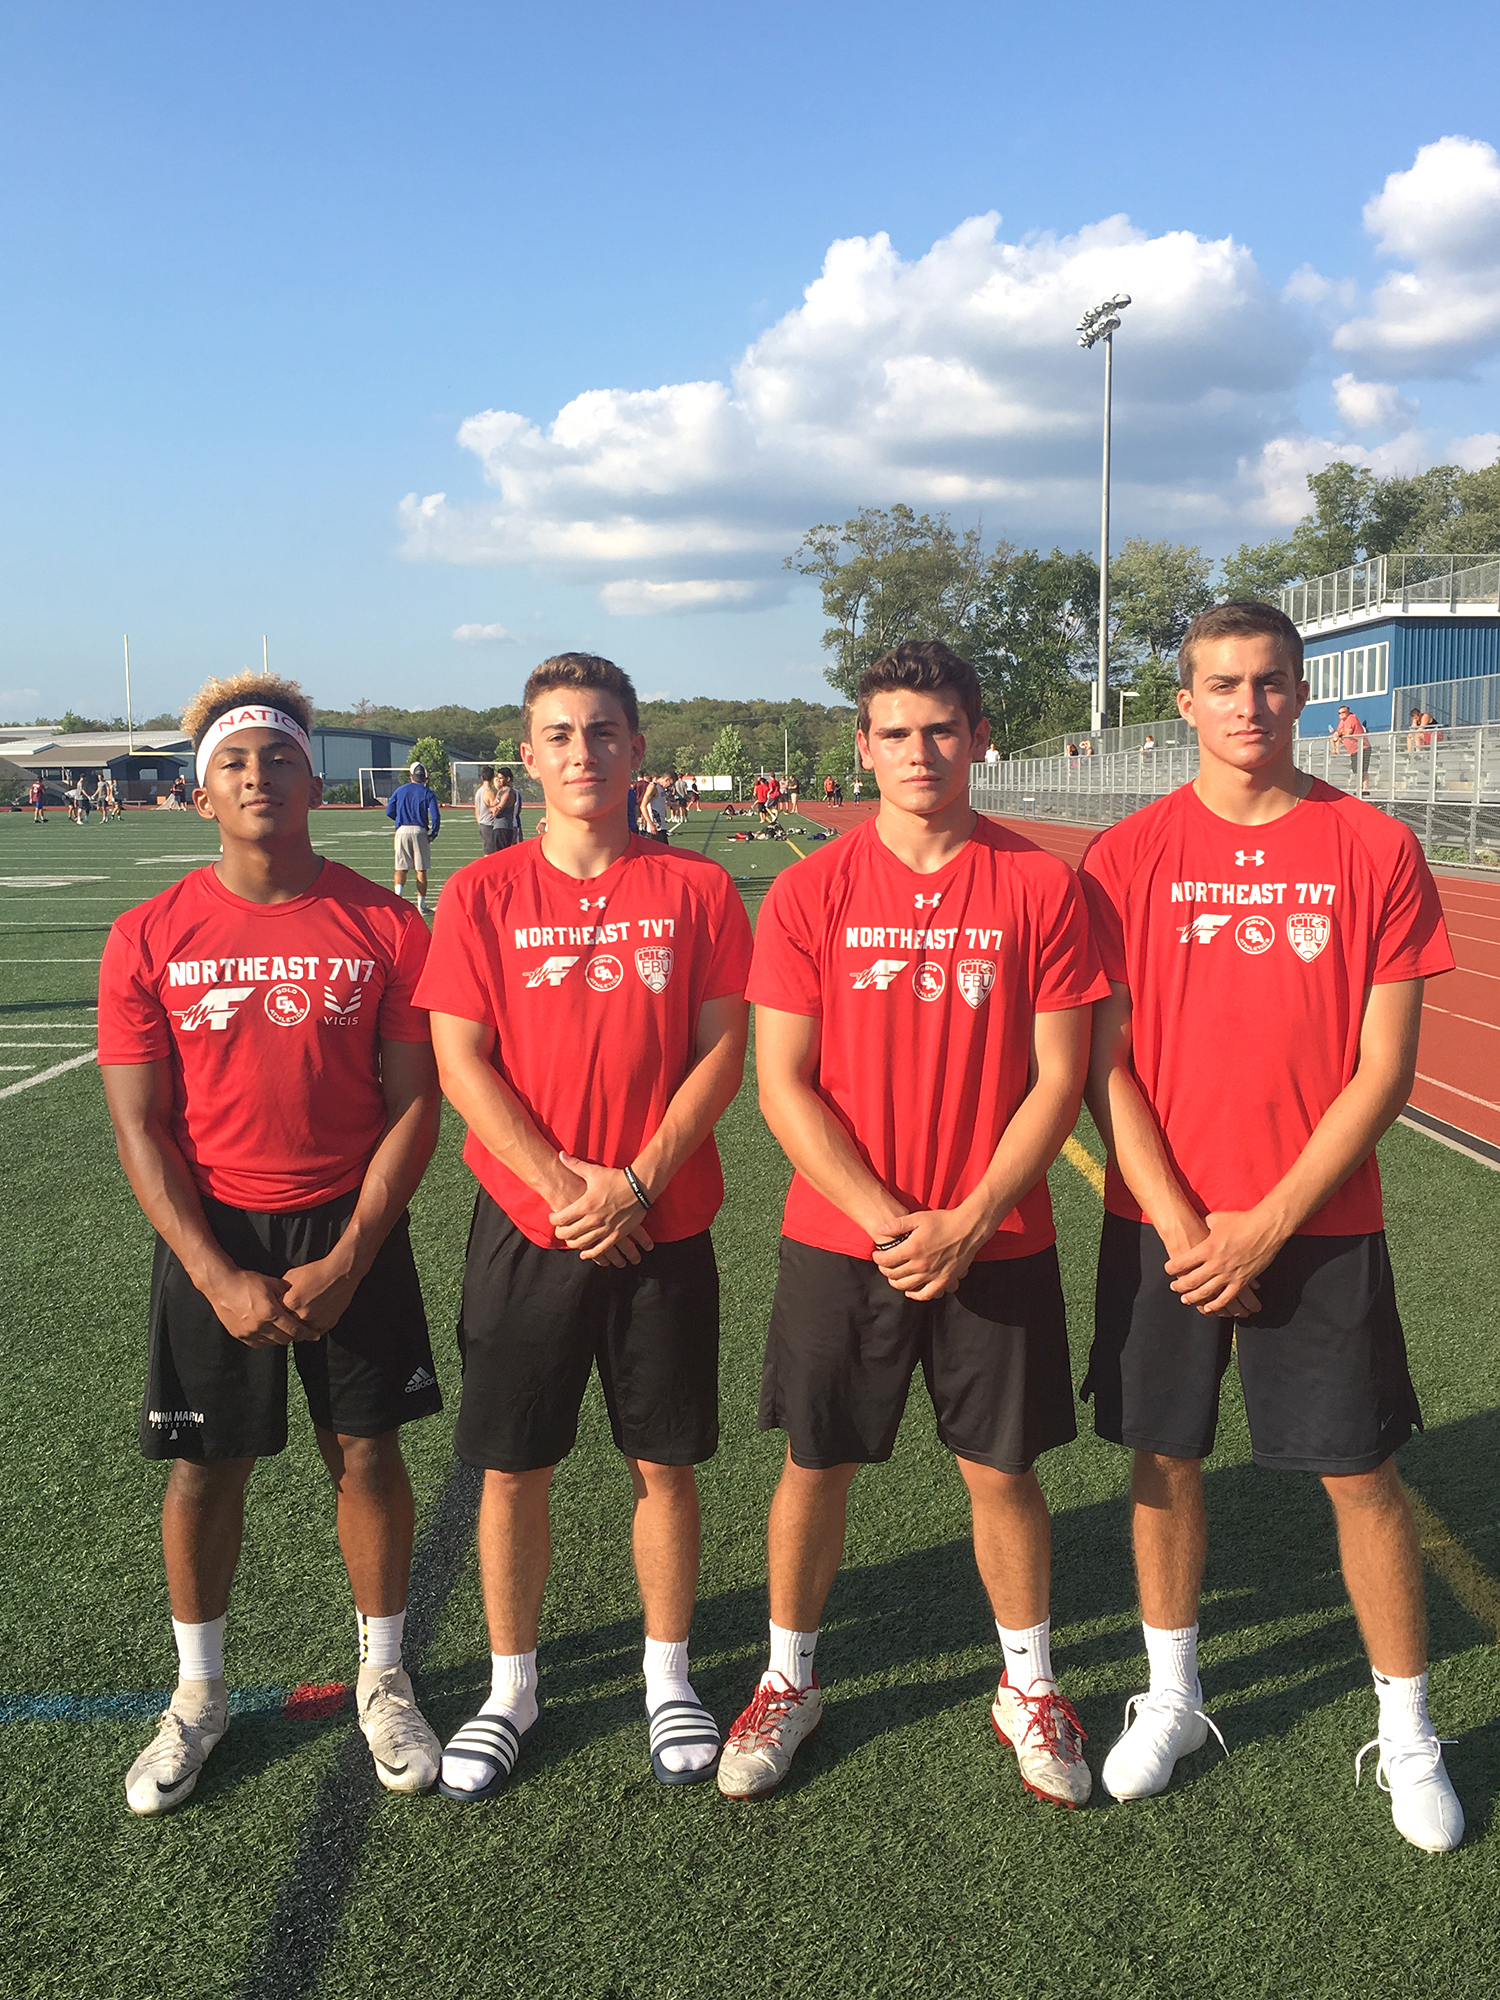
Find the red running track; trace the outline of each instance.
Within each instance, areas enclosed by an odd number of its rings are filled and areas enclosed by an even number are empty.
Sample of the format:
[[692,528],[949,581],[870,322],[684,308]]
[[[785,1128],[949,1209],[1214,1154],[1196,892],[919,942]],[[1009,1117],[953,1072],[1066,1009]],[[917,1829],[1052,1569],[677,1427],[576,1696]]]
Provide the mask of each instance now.
[[[1487,1152],[1500,1148],[1500,882],[1437,872],[1437,882],[1458,970],[1428,982],[1424,999],[1417,1079],[1411,1106],[1451,1130],[1454,1135],[1478,1141]],[[1097,829],[1049,821],[1008,819],[1001,821],[1076,866]],[[800,816],[821,825],[848,829],[876,810],[873,801],[837,808],[802,806]]]

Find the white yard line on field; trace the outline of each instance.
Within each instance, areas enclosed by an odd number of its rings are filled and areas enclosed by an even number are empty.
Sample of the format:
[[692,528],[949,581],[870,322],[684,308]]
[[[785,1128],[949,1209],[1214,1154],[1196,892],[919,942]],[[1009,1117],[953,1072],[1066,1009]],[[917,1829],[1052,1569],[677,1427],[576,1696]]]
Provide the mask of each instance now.
[[20,1079],[14,1083],[0,1087],[0,1099],[6,1098],[21,1091],[48,1081],[95,1060],[93,1051],[73,1057],[64,1062]]

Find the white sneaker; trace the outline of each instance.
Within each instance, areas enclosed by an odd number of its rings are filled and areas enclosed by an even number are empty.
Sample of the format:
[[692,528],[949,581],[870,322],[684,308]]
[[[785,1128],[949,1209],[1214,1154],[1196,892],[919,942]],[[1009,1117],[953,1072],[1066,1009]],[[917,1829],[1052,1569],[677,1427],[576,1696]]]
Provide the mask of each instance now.
[[1394,1825],[1407,1841],[1428,1853],[1448,1852],[1460,1846],[1465,1830],[1464,1812],[1445,1770],[1441,1745],[1453,1741],[1430,1734],[1409,1743],[1396,1743],[1379,1736],[1363,1747],[1356,1756],[1356,1786],[1360,1782],[1362,1761],[1371,1749],[1378,1751],[1376,1785],[1390,1795]]
[[816,1677],[808,1688],[798,1691],[780,1673],[769,1671],[762,1676],[751,1703],[736,1720],[725,1741],[718,1768],[718,1788],[725,1797],[741,1799],[759,1798],[778,1788],[788,1774],[795,1751],[821,1721],[821,1693]]
[[1200,1683],[1191,1699],[1174,1690],[1132,1695],[1126,1704],[1123,1731],[1107,1755],[1101,1773],[1103,1784],[1113,1798],[1124,1801],[1156,1795],[1167,1789],[1176,1761],[1204,1747],[1210,1729],[1228,1754],[1221,1732],[1201,1708],[1202,1694]]
[[438,1779],[442,1746],[418,1708],[408,1674],[400,1665],[386,1669],[366,1696],[358,1701],[358,1723],[371,1749],[379,1782],[387,1789],[401,1793],[421,1793],[431,1788]]
[[1071,1704],[1052,1684],[1035,1682],[1043,1691],[1035,1694],[1024,1692],[1002,1677],[991,1710],[991,1721],[997,1738],[1015,1751],[1024,1786],[1039,1798],[1071,1808],[1089,1799],[1093,1779],[1081,1751],[1086,1736]]
[[181,1806],[195,1789],[201,1769],[227,1729],[227,1691],[223,1678],[208,1682],[180,1682],[161,1718],[157,1735],[131,1766],[124,1783],[128,1808],[140,1816],[156,1816]]

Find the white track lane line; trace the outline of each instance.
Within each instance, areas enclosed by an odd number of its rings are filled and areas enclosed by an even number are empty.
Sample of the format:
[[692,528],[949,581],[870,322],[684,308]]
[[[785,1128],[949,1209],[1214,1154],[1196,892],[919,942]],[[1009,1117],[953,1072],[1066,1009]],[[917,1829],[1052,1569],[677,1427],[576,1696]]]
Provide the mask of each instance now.
[[80,958],[0,958],[0,969],[12,965],[80,965],[89,964],[96,965],[101,962],[99,957]]
[[31,1075],[21,1078],[17,1082],[0,1087],[0,1099],[7,1098],[21,1091],[49,1081],[96,1059],[91,1051]]

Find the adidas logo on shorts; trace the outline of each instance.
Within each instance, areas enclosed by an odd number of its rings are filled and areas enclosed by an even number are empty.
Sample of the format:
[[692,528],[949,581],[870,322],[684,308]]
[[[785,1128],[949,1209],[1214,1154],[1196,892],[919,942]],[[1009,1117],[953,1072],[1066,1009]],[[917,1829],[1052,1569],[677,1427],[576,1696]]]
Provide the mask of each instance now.
[[415,1393],[428,1387],[434,1386],[435,1378],[426,1368],[419,1366],[405,1385],[405,1393]]

